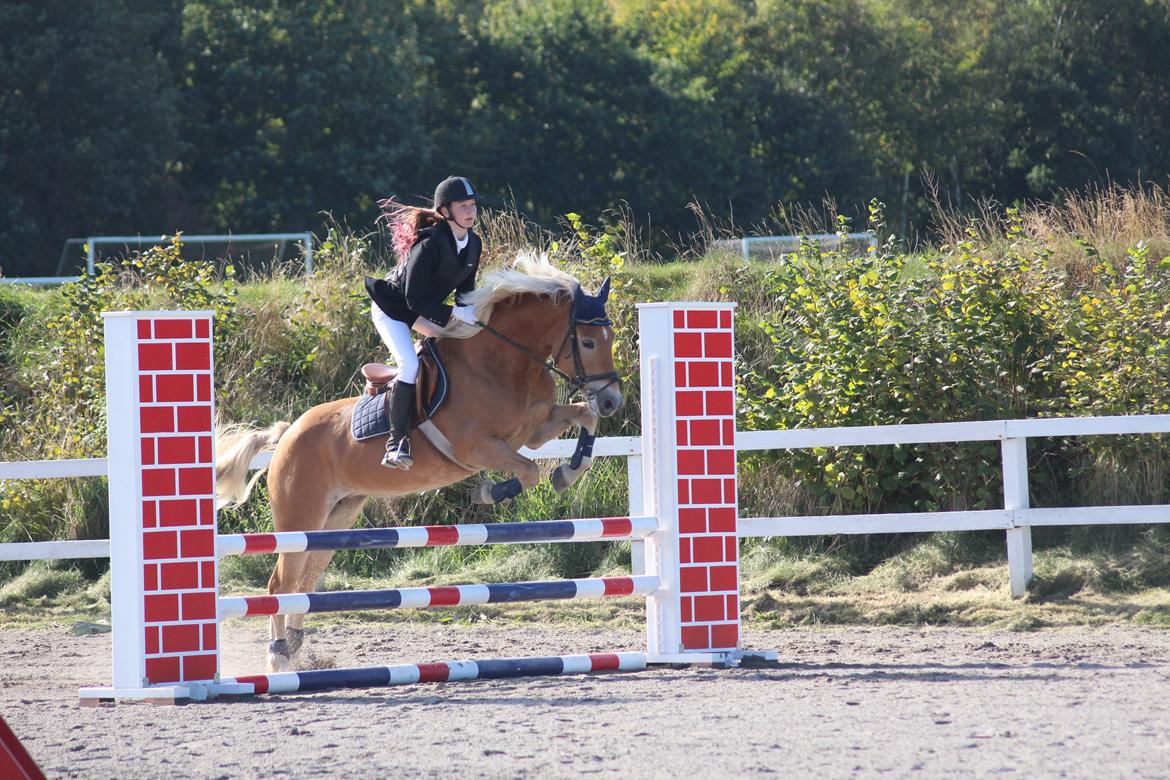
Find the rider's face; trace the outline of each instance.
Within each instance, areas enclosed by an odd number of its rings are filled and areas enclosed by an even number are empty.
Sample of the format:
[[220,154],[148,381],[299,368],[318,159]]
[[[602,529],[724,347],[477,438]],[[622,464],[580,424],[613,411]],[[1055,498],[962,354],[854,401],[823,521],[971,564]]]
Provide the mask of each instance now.
[[472,227],[477,217],[477,201],[474,199],[465,199],[467,200],[453,201],[448,208],[449,218],[453,220],[460,228],[466,230]]

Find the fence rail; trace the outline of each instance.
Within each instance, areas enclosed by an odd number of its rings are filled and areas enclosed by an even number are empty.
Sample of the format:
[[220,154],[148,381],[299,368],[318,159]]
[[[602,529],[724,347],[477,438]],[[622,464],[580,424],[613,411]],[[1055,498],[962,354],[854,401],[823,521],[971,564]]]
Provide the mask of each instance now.
[[863,244],[870,249],[875,249],[877,245],[876,235],[871,231],[854,233],[841,234],[833,233],[777,235],[769,236],[750,236],[737,239],[723,239],[715,241],[715,246],[730,249],[738,248],[744,262],[748,262],[752,255],[753,247],[762,247],[770,255],[795,253],[800,247],[803,240],[815,241],[823,247],[839,247],[845,243]]
[[[1012,594],[1022,596],[1032,576],[1031,526],[1139,524],[1170,523],[1170,505],[1030,508],[1026,448],[1027,438],[1170,433],[1170,414],[1107,417],[1056,418],[740,432],[736,436],[736,449],[741,452],[780,449],[1000,441],[1004,494],[1004,508],[972,511],[740,518],[740,538],[788,536],[993,530],[1005,531]],[[109,540],[0,543],[0,561],[97,557],[109,557]],[[104,476],[108,473],[105,458],[77,460],[0,463],[0,479],[58,478]],[[630,515],[642,515],[641,437],[604,437],[596,440],[594,457],[626,457]],[[535,459],[561,459],[569,457],[576,446],[573,440],[556,440],[536,450],[522,449],[522,454]],[[254,469],[266,466],[272,454],[260,453],[251,464]],[[640,573],[639,542],[635,542],[635,575]]]
[[79,281],[84,277],[78,276],[41,276],[39,277],[0,277],[0,284],[23,284],[31,286],[48,286]]

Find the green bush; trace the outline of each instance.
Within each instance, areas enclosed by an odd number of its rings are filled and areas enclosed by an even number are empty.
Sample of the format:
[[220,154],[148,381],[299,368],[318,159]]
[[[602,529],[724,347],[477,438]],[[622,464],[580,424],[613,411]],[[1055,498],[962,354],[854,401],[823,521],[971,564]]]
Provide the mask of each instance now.
[[[1051,391],[1047,365],[1056,340],[1046,328],[1043,312],[1060,284],[1042,265],[1042,255],[982,256],[970,244],[927,258],[923,267],[909,267],[905,257],[893,253],[893,243],[860,256],[842,250],[826,251],[807,239],[798,251],[766,275],[772,304],[759,323],[773,346],[765,362],[743,367],[742,408],[746,429],[866,426],[1022,417],[1034,412]],[[849,511],[897,511],[992,507],[1001,500],[998,446],[985,443],[811,449],[783,453],[805,488],[827,508]],[[882,231],[880,206],[873,205],[871,229]]]
[[[8,355],[13,364],[4,420],[20,420],[20,425],[5,426],[6,434],[0,443],[12,459],[54,459],[104,457],[106,449],[104,354],[102,312],[138,309],[214,309],[217,340],[217,363],[222,359],[222,344],[229,341],[238,324],[235,314],[236,290],[230,265],[224,278],[218,278],[214,263],[184,261],[181,255],[181,237],[177,235],[169,243],[116,263],[98,263],[96,273],[52,292],[53,305],[46,307],[45,318],[20,334],[27,352],[21,356]],[[108,533],[104,483],[93,480],[49,480],[0,481],[0,542],[39,539],[100,538]],[[5,335],[16,333],[18,327],[5,327]]]
[[[611,220],[596,228],[569,214],[562,235],[542,234],[539,241],[590,289],[612,275],[611,313],[617,333],[616,358],[629,404],[618,416],[602,423],[601,435],[638,434],[636,302],[681,297],[736,300],[741,430],[881,425],[1049,416],[1170,411],[1166,348],[1170,339],[1170,259],[1154,262],[1143,244],[1106,263],[1084,239],[1075,244],[1090,263],[1070,264],[1066,240],[1060,264],[1052,261],[1051,236],[1029,236],[1019,212],[1009,211],[998,234],[972,223],[957,243],[917,257],[897,254],[892,241],[860,256],[806,242],[779,263],[748,263],[715,251],[700,262],[653,265],[631,256],[629,225]],[[213,264],[180,263],[176,244],[149,251],[120,265],[102,265],[97,277],[53,291],[22,293],[0,290],[0,374],[5,378],[2,418],[22,422],[1,427],[3,459],[95,457],[105,454],[100,310],[124,308],[215,308],[217,401],[221,421],[261,423],[293,418],[312,405],[357,392],[353,373],[360,363],[383,356],[358,280],[384,264],[372,239],[334,226],[320,246],[313,278],[262,278],[241,286],[215,276]],[[741,504],[745,516],[993,508],[1003,505],[998,442],[824,449],[748,453],[740,458]],[[1167,502],[1168,460],[1160,437],[1110,437],[1030,441],[1033,505]],[[769,540],[744,553],[763,582],[812,593],[815,577],[862,574],[899,555],[892,567],[929,573],[999,552],[1002,540],[966,533],[944,543],[917,535]],[[502,507],[470,506],[466,483],[367,507],[361,523],[376,526],[624,514],[626,507],[625,463],[606,458],[568,495],[556,495],[546,483]],[[336,568],[356,576],[459,578],[468,572],[519,571],[575,576],[618,567],[623,547],[563,545],[534,557],[510,559],[510,550],[343,551]],[[0,540],[99,538],[107,534],[104,480],[41,480],[0,483]],[[1128,549],[1149,541],[1143,529],[1038,530],[1037,545]],[[272,526],[262,482],[253,501],[220,517],[224,532],[261,531]],[[1136,557],[1126,586],[1155,581],[1160,555]],[[230,569],[239,582],[260,583],[269,564],[262,560]],[[882,208],[871,205],[871,228],[884,235]]]

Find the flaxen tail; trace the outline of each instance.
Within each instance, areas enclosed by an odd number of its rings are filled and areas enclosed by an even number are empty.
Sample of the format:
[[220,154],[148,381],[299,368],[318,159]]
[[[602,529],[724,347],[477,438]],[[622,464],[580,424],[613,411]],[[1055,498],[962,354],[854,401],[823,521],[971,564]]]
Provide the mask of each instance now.
[[232,506],[244,503],[255,485],[267,470],[267,464],[261,468],[248,480],[248,474],[252,460],[262,450],[274,448],[281,437],[290,426],[289,422],[281,421],[273,424],[267,429],[258,429],[251,426],[240,424],[223,427],[217,432],[216,449],[219,454],[216,464],[216,484],[217,506]]

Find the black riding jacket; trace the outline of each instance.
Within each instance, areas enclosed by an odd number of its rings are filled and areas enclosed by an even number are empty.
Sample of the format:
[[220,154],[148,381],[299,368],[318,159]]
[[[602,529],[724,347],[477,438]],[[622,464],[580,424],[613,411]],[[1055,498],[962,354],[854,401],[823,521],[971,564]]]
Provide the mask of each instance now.
[[475,289],[475,280],[482,250],[482,243],[478,235],[468,230],[468,242],[462,252],[456,252],[455,238],[448,223],[444,223],[421,230],[405,262],[395,267],[385,279],[364,278],[365,286],[372,300],[391,318],[410,324],[421,316],[441,327],[449,323],[452,307],[444,302],[453,291],[458,296]]

